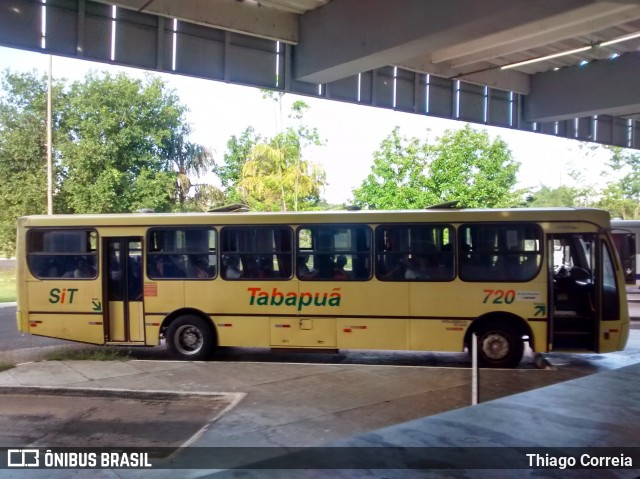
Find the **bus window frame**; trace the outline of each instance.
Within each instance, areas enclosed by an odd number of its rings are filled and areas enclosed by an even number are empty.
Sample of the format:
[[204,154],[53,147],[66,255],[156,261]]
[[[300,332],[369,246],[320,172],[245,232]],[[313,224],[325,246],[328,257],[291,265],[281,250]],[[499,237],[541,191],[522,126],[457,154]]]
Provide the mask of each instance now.
[[[453,223],[436,223],[432,222],[426,223],[414,223],[384,223],[377,225],[374,231],[374,240],[375,276],[378,281],[385,282],[401,282],[399,283],[409,282],[445,283],[455,281],[458,276],[458,253],[457,238],[458,234],[457,229]],[[450,277],[446,279],[433,279],[427,278],[421,279],[404,277],[405,272],[403,271],[403,277],[397,278],[387,278],[381,277],[378,266],[378,255],[383,253],[379,252],[378,247],[379,242],[378,231],[383,231],[384,228],[391,228],[393,227],[403,227],[407,228],[416,227],[442,227],[442,232],[446,228],[450,230],[451,237],[450,241],[451,247],[452,264]],[[400,252],[391,254],[395,256],[406,257],[413,253],[409,251]]]
[[[146,261],[146,265],[144,269],[147,278],[154,281],[211,281],[217,278],[219,274],[219,266],[220,262],[218,250],[219,250],[219,234],[216,228],[212,225],[177,225],[173,226],[154,226],[149,228],[145,235],[145,244],[143,250]],[[162,252],[151,252],[152,243],[151,236],[154,232],[161,231],[179,231],[196,230],[213,231],[214,237],[215,251],[212,253],[182,251]],[[215,260],[213,275],[210,277],[200,277],[188,276],[185,269],[185,276],[158,276],[152,273],[152,266],[154,258],[169,257],[172,256],[186,256],[185,264],[188,262],[191,256],[214,256]]]
[[[100,247],[100,236],[96,228],[88,227],[34,227],[27,230],[26,239],[26,261],[29,272],[34,278],[44,281],[52,280],[87,281],[92,281],[98,278],[100,273],[100,263],[99,259]],[[87,233],[90,238],[93,233],[95,236],[95,248],[88,252],[83,253],[75,252],[65,252],[61,253],[41,252],[35,253],[31,251],[32,239],[32,235],[37,232],[51,232],[54,231],[79,231]],[[94,274],[86,277],[64,276],[69,270],[67,269],[62,275],[48,276],[44,276],[37,274],[32,267],[31,257],[51,257],[53,256],[70,258],[87,257],[94,258],[93,266]],[[80,260],[76,258],[76,264]]]
[[[335,281],[358,282],[366,282],[372,280],[375,275],[374,254],[375,256],[375,237],[373,228],[370,224],[358,223],[314,223],[310,224],[299,224],[295,229],[295,277],[300,281],[313,281],[322,282]],[[335,228],[339,229],[360,228],[366,231],[369,236],[369,243],[370,247],[368,252],[362,252],[358,250],[340,251],[334,251],[330,253],[323,252],[317,253],[313,250],[301,250],[299,247],[300,231],[314,228]],[[302,277],[298,274],[298,259],[304,255],[314,255],[321,254],[338,256],[339,255],[363,256],[368,253],[369,265],[370,265],[367,277],[359,277],[344,279],[345,278],[338,279],[334,277],[319,277],[312,275],[306,278]]]
[[[295,278],[294,267],[294,263],[295,240],[294,231],[291,225],[283,224],[261,224],[257,225],[253,224],[244,225],[240,224],[230,224],[220,226],[219,237],[219,252],[220,276],[224,281],[289,281]],[[227,252],[223,249],[224,245],[223,236],[226,231],[255,230],[275,230],[279,229],[288,231],[291,246],[290,251],[235,251]],[[245,272],[244,265],[242,271],[243,276],[235,278],[226,276],[223,270],[226,256],[234,256],[239,258],[242,264],[242,256],[252,257],[269,256],[276,256],[277,258],[284,255],[289,255],[289,261],[291,268],[288,276],[272,277],[258,277],[252,276],[248,277],[244,277]]]
[[[601,305],[599,314],[602,321],[617,321],[620,316],[620,303],[613,301],[607,301],[607,296],[613,296],[611,292],[615,293],[616,298],[619,294],[620,289],[625,287],[626,283],[619,284],[618,280],[619,266],[619,262],[615,260],[616,248],[612,238],[600,238],[600,250],[599,260],[601,272],[601,277],[600,281],[601,287]],[[609,309],[611,304],[615,304],[615,310]],[[613,284],[608,284],[608,280],[613,280]],[[607,270],[607,263],[610,267],[610,271]],[[612,285],[613,289],[607,288]]]
[[[458,240],[457,276],[462,282],[477,283],[527,283],[532,281],[539,276],[543,268],[545,253],[545,234],[543,229],[538,222],[517,221],[511,222],[494,222],[486,221],[484,222],[468,222],[460,223],[457,228]],[[536,268],[529,276],[524,279],[508,278],[490,278],[486,276],[475,278],[465,278],[463,274],[463,266],[462,255],[467,254],[467,250],[463,245],[464,237],[462,230],[466,227],[483,227],[481,226],[498,227],[505,230],[510,227],[519,226],[525,226],[532,227],[537,230],[539,246],[537,251],[530,253],[539,256],[539,263]],[[511,254],[507,251],[498,250],[493,254],[504,256]],[[519,251],[519,254],[526,254],[526,251]]]

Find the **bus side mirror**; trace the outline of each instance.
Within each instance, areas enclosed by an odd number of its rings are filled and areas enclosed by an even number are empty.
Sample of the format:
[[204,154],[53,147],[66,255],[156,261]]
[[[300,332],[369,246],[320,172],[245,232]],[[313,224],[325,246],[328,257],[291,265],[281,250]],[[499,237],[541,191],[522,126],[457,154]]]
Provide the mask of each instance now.
[[627,242],[627,246],[629,254],[630,255],[635,255],[636,253],[635,248],[636,250],[636,246],[635,235],[633,234],[628,234],[626,238]]

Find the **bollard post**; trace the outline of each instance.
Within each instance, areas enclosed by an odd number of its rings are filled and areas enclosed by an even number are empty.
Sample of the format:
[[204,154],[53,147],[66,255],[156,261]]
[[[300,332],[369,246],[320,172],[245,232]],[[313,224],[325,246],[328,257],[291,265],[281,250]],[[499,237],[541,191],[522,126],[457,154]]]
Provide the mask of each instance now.
[[471,339],[472,347],[472,376],[471,405],[478,405],[478,359],[477,357],[478,353],[477,336],[474,332]]

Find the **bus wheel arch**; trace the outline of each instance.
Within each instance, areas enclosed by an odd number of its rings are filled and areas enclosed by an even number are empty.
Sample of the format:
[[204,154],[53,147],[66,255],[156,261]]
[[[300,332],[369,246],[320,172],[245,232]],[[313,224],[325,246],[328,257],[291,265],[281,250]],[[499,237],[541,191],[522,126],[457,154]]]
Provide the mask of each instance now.
[[190,309],[183,309],[174,312],[166,317],[161,328],[165,339],[167,349],[173,358],[181,360],[201,361],[209,359],[215,351],[218,345],[218,336],[210,317],[198,310]]
[[533,343],[532,331],[526,321],[514,314],[502,312],[495,312],[486,314],[476,318],[465,334],[464,344],[471,356],[472,351],[471,344],[472,333],[476,333],[478,337],[478,363],[480,367],[501,368],[514,368],[518,366],[524,354],[524,336],[528,337],[529,344]]

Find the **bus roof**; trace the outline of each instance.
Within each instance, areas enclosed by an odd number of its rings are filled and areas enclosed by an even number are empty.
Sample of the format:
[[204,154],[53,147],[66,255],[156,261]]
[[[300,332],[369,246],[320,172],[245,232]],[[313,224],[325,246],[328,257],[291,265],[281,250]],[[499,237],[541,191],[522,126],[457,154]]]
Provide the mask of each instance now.
[[590,208],[516,208],[512,209],[434,209],[412,210],[364,210],[352,211],[348,210],[269,213],[263,212],[219,212],[197,213],[152,213],[48,215],[37,215],[20,217],[18,221],[19,227],[33,227],[62,226],[70,227],[95,226],[201,225],[206,224],[220,225],[269,224],[311,224],[334,223],[355,224],[359,223],[442,222],[454,223],[475,221],[492,222],[525,222],[529,221],[540,222],[579,221],[592,223],[604,228],[610,228],[610,217],[607,211]]
[[611,222],[612,227],[616,228],[633,227],[640,227],[640,220],[628,220],[616,219],[612,219]]

